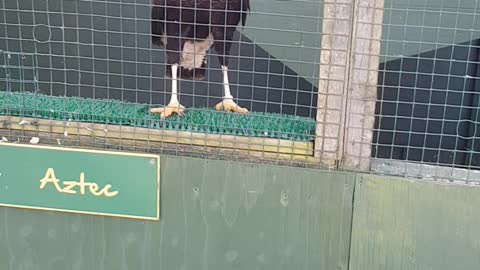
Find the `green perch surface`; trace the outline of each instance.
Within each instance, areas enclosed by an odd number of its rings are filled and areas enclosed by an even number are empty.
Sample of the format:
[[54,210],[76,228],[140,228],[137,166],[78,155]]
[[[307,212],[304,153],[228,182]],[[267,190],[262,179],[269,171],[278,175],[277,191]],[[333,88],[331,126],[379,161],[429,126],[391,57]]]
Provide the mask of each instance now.
[[154,129],[162,129],[204,133],[283,139],[299,141],[313,141],[315,132],[315,121],[310,118],[279,114],[251,112],[244,115],[232,113],[218,112],[209,108],[187,108],[183,117],[175,115],[162,121],[158,114],[149,114],[149,105],[126,102],[115,100],[51,96],[28,92],[12,92],[0,91],[0,115],[28,117],[63,121],[68,120],[82,122],[139,127]]

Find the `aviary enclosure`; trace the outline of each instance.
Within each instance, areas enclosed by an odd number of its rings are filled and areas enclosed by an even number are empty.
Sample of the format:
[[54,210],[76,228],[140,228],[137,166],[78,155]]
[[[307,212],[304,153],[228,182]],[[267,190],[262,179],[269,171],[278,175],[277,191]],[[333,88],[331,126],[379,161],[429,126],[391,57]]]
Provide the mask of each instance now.
[[[304,155],[312,155],[315,124],[315,110],[318,74],[321,4],[307,2],[298,10],[306,15],[301,18],[268,12],[268,3],[255,3],[257,15],[248,15],[248,21],[255,24],[277,21],[281,22],[285,16],[291,19],[282,26],[267,25],[252,27],[245,26],[243,32],[235,31],[229,52],[229,83],[234,100],[252,112],[245,116],[235,114],[215,113],[214,108],[224,94],[221,66],[213,46],[209,52],[202,80],[179,79],[178,90],[180,103],[186,108],[185,117],[180,117],[176,114],[164,121],[159,120],[159,114],[149,114],[149,108],[167,105],[172,92],[172,81],[165,76],[169,70],[166,54],[171,48],[159,48],[158,44],[153,44],[156,35],[151,25],[160,20],[150,16],[155,13],[149,0],[132,2],[105,1],[11,2],[11,13],[8,7],[4,14],[6,20],[16,20],[22,29],[11,23],[5,24],[4,33],[18,33],[18,39],[7,39],[2,56],[3,61],[8,62],[8,68],[4,70],[8,92],[23,92],[10,98],[22,98],[31,93],[30,104],[14,113],[14,108],[8,108],[12,115],[22,116],[28,112],[43,119],[57,120],[56,125],[61,125],[70,119],[73,123],[108,124],[114,129],[122,126],[122,137],[129,136],[138,142],[143,138],[148,138],[144,150],[165,151],[166,144],[155,145],[154,142],[175,144],[173,149],[198,145],[223,144],[232,149],[260,150],[264,147],[290,154],[295,150],[291,142],[298,142],[298,151]],[[110,137],[105,134],[98,136],[94,140]],[[278,35],[284,36],[284,41],[279,43]],[[205,136],[216,134],[226,135],[221,138],[217,136]],[[298,22],[292,26],[291,18]],[[104,128],[93,126],[93,130]],[[22,38],[28,32],[29,38]],[[261,138],[251,141],[247,138]]]
[[159,0],[0,0],[0,206],[0,269],[479,269],[478,199],[480,171],[480,3],[476,0],[284,0],[199,0],[195,1]]

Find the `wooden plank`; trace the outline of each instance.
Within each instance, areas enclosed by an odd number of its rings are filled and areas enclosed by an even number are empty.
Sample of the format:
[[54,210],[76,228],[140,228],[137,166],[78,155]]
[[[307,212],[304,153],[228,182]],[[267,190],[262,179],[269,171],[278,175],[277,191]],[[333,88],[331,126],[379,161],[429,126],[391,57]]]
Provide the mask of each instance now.
[[384,4],[384,0],[364,0],[355,2],[352,39],[351,60],[349,71],[345,125],[345,132],[343,148],[342,168],[349,170],[363,171],[367,171],[370,166],[371,147],[373,136],[373,132],[375,112],[375,106],[377,98],[377,82],[383,24]]
[[[68,125],[67,136],[65,136],[66,124],[60,121],[60,126],[52,125],[50,120],[41,127],[37,129],[38,123],[34,122],[27,124],[18,125],[20,119],[15,119],[15,122],[9,121],[8,123],[0,121],[0,136],[5,136],[11,141],[16,141],[24,143],[28,143],[32,137],[40,137],[40,144],[50,144],[84,148],[101,149],[109,149],[129,151],[137,151],[161,154],[169,154],[207,158],[211,159],[234,160],[239,160],[265,164],[274,164],[316,168],[319,166],[317,160],[312,156],[287,153],[250,150],[244,150],[236,148],[218,147],[209,146],[207,143],[197,145],[185,143],[175,143],[180,140],[162,141],[163,137],[154,137],[149,140],[135,138],[137,133],[131,132],[127,135],[115,137],[115,133],[106,133],[104,125],[98,126],[93,129],[89,127],[81,129],[70,124]],[[99,135],[92,136],[93,131],[101,132]]]
[[3,123],[3,128],[18,130],[24,130],[46,132],[69,135],[78,135],[107,138],[118,138],[129,139],[137,141],[162,142],[179,144],[196,145],[223,148],[231,148],[259,152],[267,152],[294,155],[313,156],[313,144],[310,142],[302,142],[265,138],[244,137],[240,136],[211,134],[205,133],[198,133],[183,131],[152,129],[92,123],[59,121],[19,117],[0,116],[0,123]]
[[398,270],[402,269],[417,270],[429,269],[442,270],[460,269],[465,270],[478,270],[480,263],[480,232],[477,227],[480,222],[480,187],[476,186],[449,184],[442,184],[431,181],[413,181],[397,178],[364,175],[357,178],[355,191],[350,270]]
[[347,269],[349,238],[354,183],[352,174],[274,166],[250,165],[241,163],[168,156],[162,156],[161,163],[161,218],[159,222],[144,222],[133,220],[47,212],[0,208],[0,269],[17,269],[34,268],[40,270],[89,269],[107,270],[114,269],[182,269],[186,270],[207,269],[265,269],[269,270],[286,269],[310,270],[315,269]]
[[329,167],[335,167],[341,158],[342,142],[345,113],[345,108],[349,61],[351,32],[353,12],[353,0],[325,0],[324,5],[320,63],[320,67],[316,122],[316,135],[314,155],[322,163]]
[[346,0],[327,0],[324,4],[323,35],[322,36],[317,116],[316,136],[314,154],[324,164],[349,170],[368,170],[369,162],[373,132],[374,115],[380,48],[380,41],[382,30],[384,0],[366,0],[362,1]]
[[480,184],[480,170],[460,168],[453,167],[449,165],[440,165],[424,163],[411,162],[403,160],[398,160],[375,158],[371,158],[371,172],[375,174],[381,174],[400,177],[404,177],[425,180],[446,181],[460,183],[473,183]]

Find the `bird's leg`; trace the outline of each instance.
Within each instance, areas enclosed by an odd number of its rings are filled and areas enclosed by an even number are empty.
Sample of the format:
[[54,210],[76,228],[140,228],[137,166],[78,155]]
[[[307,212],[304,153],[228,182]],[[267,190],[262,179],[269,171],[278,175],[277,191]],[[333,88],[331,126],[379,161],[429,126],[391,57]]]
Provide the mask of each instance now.
[[216,104],[215,109],[218,111],[222,111],[220,110],[227,111],[240,113],[244,114],[249,112],[246,108],[243,108],[238,105],[233,101],[233,97],[231,94],[229,83],[228,74],[228,70],[227,66],[223,65],[222,66],[223,80],[224,94],[222,102]]
[[181,116],[183,116],[184,108],[184,106],[179,103],[177,95],[177,78],[178,64],[172,64],[171,66],[172,78],[172,87],[171,96],[169,104],[165,107],[161,108],[153,108],[149,111],[152,113],[160,113],[160,115],[161,119],[165,119],[165,118],[170,116],[174,113],[176,113]]

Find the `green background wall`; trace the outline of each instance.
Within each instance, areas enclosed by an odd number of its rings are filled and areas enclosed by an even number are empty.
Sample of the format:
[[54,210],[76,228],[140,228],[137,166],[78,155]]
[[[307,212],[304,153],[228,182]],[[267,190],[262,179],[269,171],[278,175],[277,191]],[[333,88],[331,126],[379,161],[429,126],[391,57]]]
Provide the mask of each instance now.
[[323,1],[314,1],[270,0],[255,1],[250,0],[252,11],[247,21],[247,25],[242,34],[255,41],[256,44],[261,47],[274,57],[278,59],[317,88],[318,86],[319,67],[323,9]]
[[[416,1],[404,0],[385,0],[384,22],[380,62],[383,63],[404,57],[421,53],[480,38],[480,32],[475,30],[480,28],[480,21],[477,17],[480,12],[480,5],[475,0],[458,0],[454,1],[438,0],[420,0]],[[263,0],[261,1],[251,1],[252,13],[247,24],[248,28],[243,32],[246,36],[255,41],[273,56],[282,60],[288,66],[307,79],[313,85],[318,86],[318,81],[312,78],[318,78],[319,68],[318,64],[320,56],[320,50],[315,48],[320,46],[322,27],[322,20],[317,18],[323,17],[323,1]]]
[[477,17],[480,12],[480,6],[476,0],[457,0],[453,1],[443,0],[418,0],[414,1],[406,0],[386,0],[384,4],[385,6],[382,42],[381,63],[385,62],[442,48],[480,38],[480,21]]

